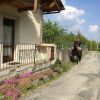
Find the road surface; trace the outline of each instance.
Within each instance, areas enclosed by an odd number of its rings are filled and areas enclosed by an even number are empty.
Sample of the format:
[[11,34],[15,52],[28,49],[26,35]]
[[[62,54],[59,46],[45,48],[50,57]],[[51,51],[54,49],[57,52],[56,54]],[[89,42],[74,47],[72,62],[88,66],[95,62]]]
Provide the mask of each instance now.
[[100,100],[100,60],[99,53],[95,52],[89,52],[91,53],[87,54],[81,62],[73,68],[72,69],[72,70],[67,73],[66,73],[60,77],[60,78],[53,82],[52,82],[50,86],[40,89],[23,98],[20,99],[23,100]]

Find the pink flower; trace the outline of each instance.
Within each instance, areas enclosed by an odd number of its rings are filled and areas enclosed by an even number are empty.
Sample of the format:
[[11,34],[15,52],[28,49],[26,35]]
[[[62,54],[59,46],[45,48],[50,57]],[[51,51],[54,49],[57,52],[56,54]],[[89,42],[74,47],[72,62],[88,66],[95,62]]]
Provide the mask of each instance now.
[[21,77],[18,78],[23,78],[32,76],[33,73],[31,72],[27,72],[29,73],[25,73],[19,76]]
[[4,80],[4,84],[9,84],[16,83],[17,82],[17,78],[16,77],[12,77],[8,79],[6,79]]
[[19,92],[15,89],[10,89],[12,90],[8,90],[5,95],[5,96],[9,97],[10,95],[13,99],[11,100],[17,100],[18,96],[19,96]]

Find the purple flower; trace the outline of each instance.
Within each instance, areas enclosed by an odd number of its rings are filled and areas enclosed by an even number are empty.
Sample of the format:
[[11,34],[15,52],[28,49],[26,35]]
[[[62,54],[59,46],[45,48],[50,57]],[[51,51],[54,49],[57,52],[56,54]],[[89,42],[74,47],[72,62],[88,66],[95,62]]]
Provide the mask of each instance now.
[[18,82],[17,81],[16,77],[12,77],[8,79],[6,79],[4,80],[4,84],[10,84]]
[[25,73],[19,76],[21,77],[18,78],[23,78],[32,76],[33,73],[31,72],[27,72],[29,73]]

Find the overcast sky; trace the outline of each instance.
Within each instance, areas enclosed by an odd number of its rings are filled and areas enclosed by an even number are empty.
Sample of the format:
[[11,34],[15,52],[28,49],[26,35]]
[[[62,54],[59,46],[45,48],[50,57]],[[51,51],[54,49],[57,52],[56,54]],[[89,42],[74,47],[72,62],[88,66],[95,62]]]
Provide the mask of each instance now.
[[69,31],[73,31],[75,34],[78,29],[79,28],[82,34],[89,39],[94,40],[100,41],[100,10],[99,12],[100,8],[100,0],[62,0],[63,3],[65,7],[65,10],[60,12],[59,14],[55,13],[57,14],[52,14],[44,15],[44,20],[48,20],[48,19],[52,21],[56,21],[58,23],[64,28]]

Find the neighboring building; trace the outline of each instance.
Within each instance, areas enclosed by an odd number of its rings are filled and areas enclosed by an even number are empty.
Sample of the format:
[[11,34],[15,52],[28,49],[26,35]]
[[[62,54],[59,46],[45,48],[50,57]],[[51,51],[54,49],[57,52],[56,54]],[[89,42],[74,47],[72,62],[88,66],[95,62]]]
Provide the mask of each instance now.
[[[54,49],[55,45],[51,44],[47,45],[48,44],[42,44],[42,34],[43,14],[59,13],[62,10],[64,10],[64,7],[61,1],[59,0],[40,0],[40,3],[39,0],[0,0],[0,69],[6,69],[12,67],[19,67],[24,65],[33,64],[37,62],[37,61],[48,60],[53,60],[55,56],[54,53]],[[50,52],[48,54],[48,47],[50,50]],[[43,56],[43,52],[45,53]],[[46,49],[47,51],[45,51]]]

